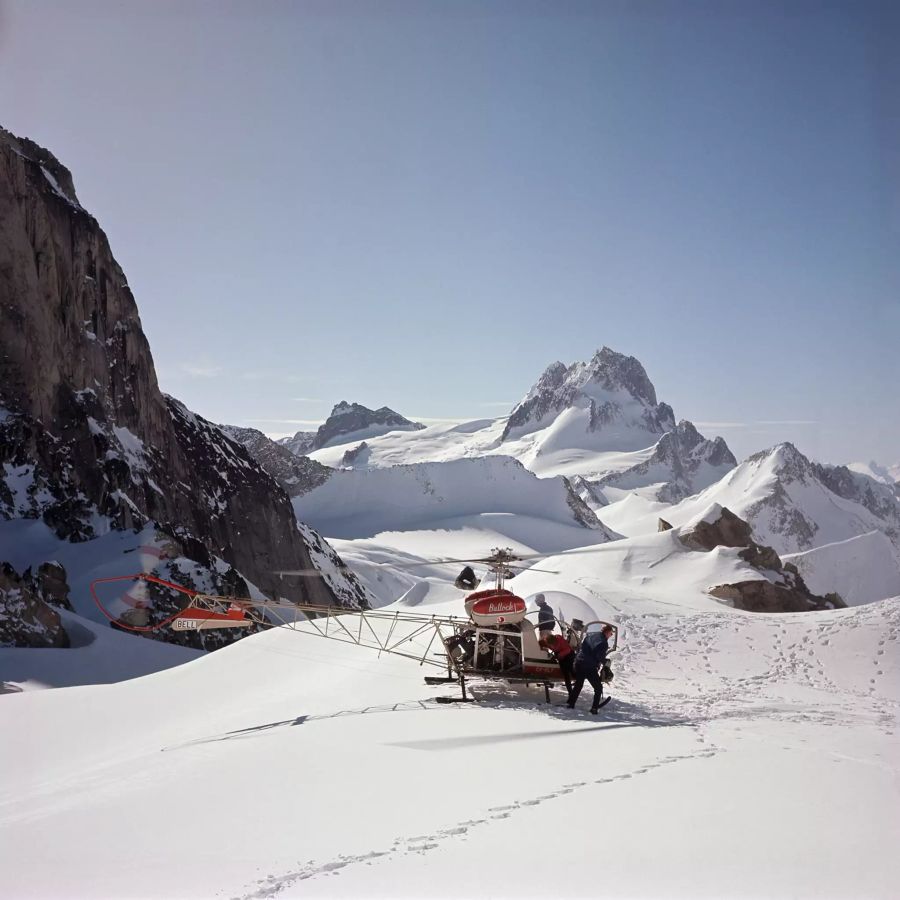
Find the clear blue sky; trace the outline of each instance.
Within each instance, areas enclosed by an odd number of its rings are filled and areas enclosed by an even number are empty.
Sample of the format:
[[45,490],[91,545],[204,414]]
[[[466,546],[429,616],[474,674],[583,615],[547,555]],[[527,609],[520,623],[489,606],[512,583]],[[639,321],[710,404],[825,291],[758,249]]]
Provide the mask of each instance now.
[[586,359],[603,344],[640,358],[663,399],[709,434],[722,433],[739,456],[786,438],[824,461],[900,461],[900,4],[848,2],[416,2],[8,2],[0,2],[0,124],[49,148],[72,170],[81,201],[102,224],[135,292],[162,386],[207,418],[284,433],[323,418],[339,399],[392,407],[410,417],[478,418],[507,412],[551,361]]

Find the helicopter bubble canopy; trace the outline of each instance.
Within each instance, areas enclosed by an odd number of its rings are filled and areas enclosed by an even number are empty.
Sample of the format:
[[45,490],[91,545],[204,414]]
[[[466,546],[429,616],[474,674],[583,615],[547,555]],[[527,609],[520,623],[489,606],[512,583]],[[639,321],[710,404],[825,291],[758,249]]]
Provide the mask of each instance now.
[[555,617],[570,624],[575,618],[584,623],[596,621],[600,618],[596,611],[584,600],[570,593],[559,591],[548,590],[533,593],[524,598],[526,603],[526,615],[538,613],[537,599],[542,597],[552,609]]

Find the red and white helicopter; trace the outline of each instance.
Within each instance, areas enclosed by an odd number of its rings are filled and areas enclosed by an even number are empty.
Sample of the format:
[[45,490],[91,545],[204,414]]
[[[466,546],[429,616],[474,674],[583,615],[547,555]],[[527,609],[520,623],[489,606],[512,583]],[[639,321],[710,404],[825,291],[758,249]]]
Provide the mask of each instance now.
[[[471,699],[467,693],[467,678],[542,685],[549,703],[549,689],[563,677],[557,660],[540,644],[537,624],[527,617],[537,598],[544,598],[554,613],[554,625],[576,651],[587,632],[610,626],[609,652],[618,649],[618,627],[595,618],[590,606],[572,594],[552,590],[522,598],[504,586],[525,563],[550,554],[517,554],[509,548],[497,548],[482,558],[439,560],[428,563],[402,564],[393,568],[413,568],[438,564],[467,564],[454,583],[466,592],[463,615],[431,614],[399,608],[370,610],[298,604],[282,599],[260,600],[207,594],[146,573],[98,579],[91,583],[92,596],[103,614],[119,629],[145,634],[167,628],[182,632],[284,625],[310,634],[412,658],[421,664],[446,669],[447,676],[426,676],[427,683],[459,683],[462,698],[437,698],[446,701]],[[142,596],[146,591],[130,591],[112,602],[102,603],[103,585],[124,581],[177,593],[183,598],[172,612],[163,613]],[[487,588],[476,578],[471,565],[484,565],[494,584]],[[281,576],[322,577],[320,569],[281,571]]]

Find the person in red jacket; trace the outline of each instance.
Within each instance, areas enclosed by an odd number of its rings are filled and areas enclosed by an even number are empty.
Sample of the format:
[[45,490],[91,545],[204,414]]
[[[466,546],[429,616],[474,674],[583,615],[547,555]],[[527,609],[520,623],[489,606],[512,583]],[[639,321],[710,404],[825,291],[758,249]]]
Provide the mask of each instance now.
[[560,666],[570,697],[573,689],[574,665],[575,655],[570,645],[562,635],[543,631],[538,644],[553,655]]

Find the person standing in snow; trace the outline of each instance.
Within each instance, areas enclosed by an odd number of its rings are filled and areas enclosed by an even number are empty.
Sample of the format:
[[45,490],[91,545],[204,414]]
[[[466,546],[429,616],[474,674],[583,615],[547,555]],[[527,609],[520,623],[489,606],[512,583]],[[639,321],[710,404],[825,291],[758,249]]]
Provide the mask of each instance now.
[[546,631],[541,634],[539,645],[546,650],[552,653],[560,667],[564,678],[567,690],[570,696],[573,689],[574,667],[575,654],[570,645],[563,636]]
[[600,667],[605,663],[609,649],[609,638],[612,634],[613,630],[612,626],[606,625],[598,632],[589,632],[584,638],[574,661],[574,684],[569,696],[568,707],[573,709],[586,679],[594,689],[594,697],[590,712],[597,715],[601,703],[603,687],[599,672]]
[[555,623],[555,617],[554,612],[547,602],[543,593],[536,594],[536,603],[539,608],[538,617],[538,623],[539,639],[553,630]]

